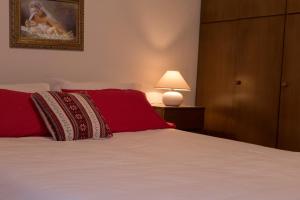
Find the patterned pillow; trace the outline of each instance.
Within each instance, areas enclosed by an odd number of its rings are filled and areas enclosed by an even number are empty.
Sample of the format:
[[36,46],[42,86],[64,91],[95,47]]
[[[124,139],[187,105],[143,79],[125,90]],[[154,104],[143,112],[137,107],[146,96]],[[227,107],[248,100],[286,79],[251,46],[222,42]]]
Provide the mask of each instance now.
[[83,94],[71,94],[59,92],[37,92],[32,95],[32,98],[42,117],[53,137],[55,139],[59,141],[67,141],[92,138],[97,139],[111,137],[112,133],[101,115],[96,108],[87,95]]

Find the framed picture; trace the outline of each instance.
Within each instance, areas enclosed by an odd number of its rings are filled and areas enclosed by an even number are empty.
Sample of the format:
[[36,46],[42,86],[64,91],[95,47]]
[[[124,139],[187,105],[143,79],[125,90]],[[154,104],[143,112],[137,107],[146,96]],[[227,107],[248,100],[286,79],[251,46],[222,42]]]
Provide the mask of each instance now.
[[84,0],[10,0],[10,47],[15,48],[32,48],[53,49],[76,50],[84,50]]

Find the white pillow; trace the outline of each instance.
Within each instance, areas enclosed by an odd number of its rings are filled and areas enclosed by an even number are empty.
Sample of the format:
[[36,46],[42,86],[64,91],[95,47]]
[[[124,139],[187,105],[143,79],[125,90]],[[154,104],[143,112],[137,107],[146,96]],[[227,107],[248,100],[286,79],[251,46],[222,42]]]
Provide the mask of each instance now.
[[63,80],[55,79],[57,80],[52,80],[50,84],[50,87],[52,91],[60,91],[63,89],[68,89],[72,90],[73,89],[92,90],[111,89],[111,88],[122,89],[138,89],[138,85],[134,83],[126,83],[106,82],[74,82]]
[[24,84],[0,84],[0,89],[15,90],[13,91],[26,92],[31,93],[43,91],[49,91],[50,89],[50,85],[47,83],[28,83]]

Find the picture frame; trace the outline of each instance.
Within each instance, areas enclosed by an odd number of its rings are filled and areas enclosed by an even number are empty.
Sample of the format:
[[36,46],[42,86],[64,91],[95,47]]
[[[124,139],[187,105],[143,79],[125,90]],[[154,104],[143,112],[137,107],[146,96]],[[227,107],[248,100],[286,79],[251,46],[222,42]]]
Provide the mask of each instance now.
[[84,0],[10,0],[10,48],[25,48],[48,49],[73,50],[84,51]]

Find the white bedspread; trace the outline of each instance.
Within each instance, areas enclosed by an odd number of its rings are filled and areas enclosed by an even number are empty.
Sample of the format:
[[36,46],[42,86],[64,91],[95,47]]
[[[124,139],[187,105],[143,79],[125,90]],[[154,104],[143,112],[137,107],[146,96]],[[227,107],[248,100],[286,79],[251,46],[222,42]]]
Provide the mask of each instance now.
[[201,200],[286,200],[300,200],[300,153],[295,153],[267,148],[254,145],[226,140],[169,129],[169,130],[148,131],[136,133],[127,133],[117,134],[111,139],[100,141],[91,140],[72,142],[56,142],[46,138],[0,139],[0,200],[127,200]]

